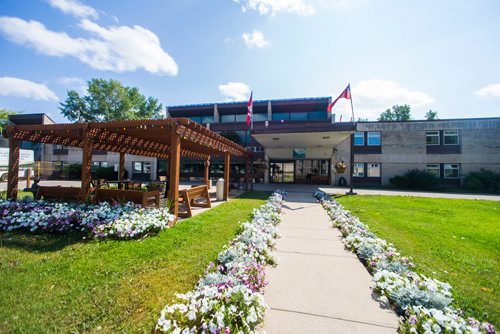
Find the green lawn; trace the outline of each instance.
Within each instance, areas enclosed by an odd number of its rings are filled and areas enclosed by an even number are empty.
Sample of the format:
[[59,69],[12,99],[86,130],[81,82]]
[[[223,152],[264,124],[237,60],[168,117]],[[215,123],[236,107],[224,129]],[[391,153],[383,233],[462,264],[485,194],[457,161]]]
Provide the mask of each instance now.
[[151,332],[164,305],[173,300],[174,293],[191,290],[210,261],[215,260],[222,247],[236,235],[240,222],[250,218],[251,210],[264,203],[269,194],[260,192],[247,192],[241,196],[190,219],[184,220],[173,228],[166,230],[155,236],[135,241],[83,241],[77,236],[32,235],[26,234],[0,234],[0,332],[48,333],[93,332],[101,328],[103,332]]
[[457,301],[457,305],[469,315],[492,322],[496,327],[500,328],[500,202],[489,201],[382,196],[346,196],[337,198],[340,203],[366,223],[374,233],[392,243],[405,255],[413,256],[417,271],[432,277],[448,282],[454,287],[453,291]]

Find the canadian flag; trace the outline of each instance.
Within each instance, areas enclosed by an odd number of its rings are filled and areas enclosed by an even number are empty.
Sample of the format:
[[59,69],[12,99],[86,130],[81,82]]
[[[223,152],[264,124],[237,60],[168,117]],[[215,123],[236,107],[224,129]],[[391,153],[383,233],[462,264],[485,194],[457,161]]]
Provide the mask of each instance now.
[[252,90],[250,97],[250,98],[247,105],[247,115],[246,122],[247,126],[251,124],[251,120],[253,111],[253,92]]
[[351,99],[350,83],[345,89],[333,102],[328,105],[327,110],[330,114],[333,107],[340,98]]

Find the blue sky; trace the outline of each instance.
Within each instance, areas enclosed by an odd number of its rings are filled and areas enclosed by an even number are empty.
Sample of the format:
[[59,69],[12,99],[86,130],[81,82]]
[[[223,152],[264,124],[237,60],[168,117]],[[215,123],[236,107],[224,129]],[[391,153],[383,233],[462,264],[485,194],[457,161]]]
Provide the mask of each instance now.
[[[0,107],[27,112],[45,112],[57,121],[64,121],[58,110],[59,103],[64,101],[68,88],[85,92],[86,81],[92,78],[118,79],[125,85],[138,87],[144,95],[157,97],[164,105],[171,105],[246,100],[251,89],[254,93],[254,100],[324,96],[338,96],[350,81],[356,117],[374,119],[385,109],[395,104],[411,104],[414,118],[421,119],[428,109],[436,110],[440,118],[487,117],[500,116],[500,0],[461,1],[335,0],[150,0],[144,1],[0,0]],[[347,115],[347,101],[342,100],[334,108],[334,113]]]

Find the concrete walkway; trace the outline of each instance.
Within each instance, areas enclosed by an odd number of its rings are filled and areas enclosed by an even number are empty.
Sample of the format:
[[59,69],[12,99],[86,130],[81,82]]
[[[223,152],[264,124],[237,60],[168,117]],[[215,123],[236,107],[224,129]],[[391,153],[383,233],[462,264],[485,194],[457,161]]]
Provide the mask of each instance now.
[[338,231],[332,228],[326,213],[313,197],[311,193],[289,193],[285,207],[282,222],[279,226],[282,238],[278,239],[276,254],[280,260],[278,266],[267,270],[269,284],[265,290],[265,299],[270,308],[266,314],[263,328],[268,334],[283,333],[395,333],[398,326],[398,318],[392,310],[384,309],[372,298],[371,276],[353,253],[345,250]]

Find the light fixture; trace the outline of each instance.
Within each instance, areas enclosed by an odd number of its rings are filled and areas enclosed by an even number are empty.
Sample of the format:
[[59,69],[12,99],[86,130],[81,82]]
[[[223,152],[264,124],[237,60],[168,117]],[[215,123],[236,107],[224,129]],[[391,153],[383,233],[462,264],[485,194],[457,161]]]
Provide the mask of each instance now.
[[325,136],[321,138],[325,140],[330,139],[330,137],[329,136]]
[[277,141],[281,139],[278,137],[273,137],[272,140]]

